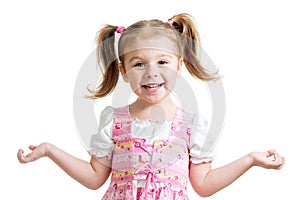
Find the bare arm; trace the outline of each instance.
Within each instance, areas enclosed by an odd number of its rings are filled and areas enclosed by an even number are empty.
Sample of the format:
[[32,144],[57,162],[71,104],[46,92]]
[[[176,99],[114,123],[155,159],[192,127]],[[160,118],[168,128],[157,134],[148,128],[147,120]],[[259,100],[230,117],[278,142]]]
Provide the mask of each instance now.
[[51,144],[47,143],[43,143],[38,146],[34,146],[32,145],[28,148],[33,151],[25,156],[23,154],[24,152],[21,148],[18,152],[17,156],[20,163],[26,163],[34,161],[42,157],[47,157],[55,163],[69,175],[74,179],[80,183],[88,188],[93,189],[97,189],[103,185],[109,176],[111,171],[109,167],[102,164],[96,158],[92,157],[89,163],[85,161],[77,158],[67,153]]
[[[259,166],[264,168],[273,169],[281,169],[284,164],[285,159],[273,150],[266,152],[254,152],[247,155],[231,163],[221,167],[215,169],[211,169],[211,164],[190,164],[190,179],[192,186],[198,195],[205,197],[209,196],[215,193],[231,184],[253,166]],[[270,159],[271,156],[274,159]]]

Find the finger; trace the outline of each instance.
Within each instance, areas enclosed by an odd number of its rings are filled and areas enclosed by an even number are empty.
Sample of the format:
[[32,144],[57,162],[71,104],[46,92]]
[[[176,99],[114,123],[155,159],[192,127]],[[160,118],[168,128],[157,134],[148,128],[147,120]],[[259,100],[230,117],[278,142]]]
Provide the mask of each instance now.
[[280,162],[282,160],[282,156],[278,153],[275,153],[274,157],[276,161],[278,159]]
[[17,155],[17,159],[18,157],[19,162],[21,162],[20,158],[21,158],[24,151],[22,150],[24,149],[19,149]]
[[31,162],[37,159],[35,158],[37,157],[35,152],[31,152],[25,156],[24,155],[24,150],[22,149],[20,149],[18,153],[18,159],[20,163],[26,163]]
[[25,153],[24,152],[24,150],[23,149],[19,149],[17,155]]
[[23,149],[19,149],[18,154],[17,152],[17,157],[20,163],[24,163],[28,162],[25,158],[23,154],[24,152],[24,150]]
[[282,165],[283,167],[284,161],[284,156],[283,158],[280,154],[276,153],[275,157],[276,155],[276,159],[278,166],[279,169]]
[[272,149],[267,151],[267,155],[268,157],[274,155],[275,155],[276,151],[275,149]]
[[274,156],[274,158],[272,166],[273,169],[281,169],[283,167],[284,163],[285,162],[284,157],[283,157],[278,153],[277,152]]
[[285,157],[282,157],[282,163],[280,167],[277,169],[281,169],[285,164]]
[[281,162],[276,169],[279,170],[285,165],[285,159],[286,158],[282,157]]
[[37,146],[33,145],[30,145],[29,148],[30,150],[34,150]]

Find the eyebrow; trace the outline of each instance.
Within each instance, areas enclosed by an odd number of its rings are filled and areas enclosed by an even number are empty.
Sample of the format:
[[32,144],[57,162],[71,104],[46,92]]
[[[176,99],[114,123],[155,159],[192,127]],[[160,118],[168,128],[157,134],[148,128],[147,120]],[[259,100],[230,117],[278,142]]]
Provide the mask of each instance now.
[[138,59],[143,60],[143,58],[139,56],[135,56],[129,59],[129,63],[133,61],[134,59]]
[[[133,61],[135,59],[145,60],[143,59],[146,59],[140,56],[135,56],[129,59],[129,63]],[[172,56],[167,54],[161,54],[155,57],[157,58],[155,59],[163,57],[167,57],[172,58]]]
[[165,57],[174,58],[170,55],[166,54],[162,54],[158,56],[156,57],[158,58]]

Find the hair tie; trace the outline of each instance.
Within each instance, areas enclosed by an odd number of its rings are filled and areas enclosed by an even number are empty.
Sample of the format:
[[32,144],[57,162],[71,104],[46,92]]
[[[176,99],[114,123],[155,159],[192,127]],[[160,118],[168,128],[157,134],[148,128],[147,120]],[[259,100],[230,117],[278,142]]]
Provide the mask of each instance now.
[[116,32],[122,34],[124,32],[125,28],[124,26],[119,26],[116,30]]
[[168,23],[171,27],[173,25],[174,21],[173,20],[169,20],[165,23]]

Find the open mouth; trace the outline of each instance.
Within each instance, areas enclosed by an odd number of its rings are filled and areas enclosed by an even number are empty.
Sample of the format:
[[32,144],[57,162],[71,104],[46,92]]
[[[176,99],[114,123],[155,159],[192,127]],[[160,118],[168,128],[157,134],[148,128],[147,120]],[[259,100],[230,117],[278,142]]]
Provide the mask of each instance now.
[[164,85],[164,83],[159,83],[161,84],[155,83],[149,83],[151,84],[146,84],[141,86],[147,90],[147,91],[152,92],[156,92],[160,87]]

